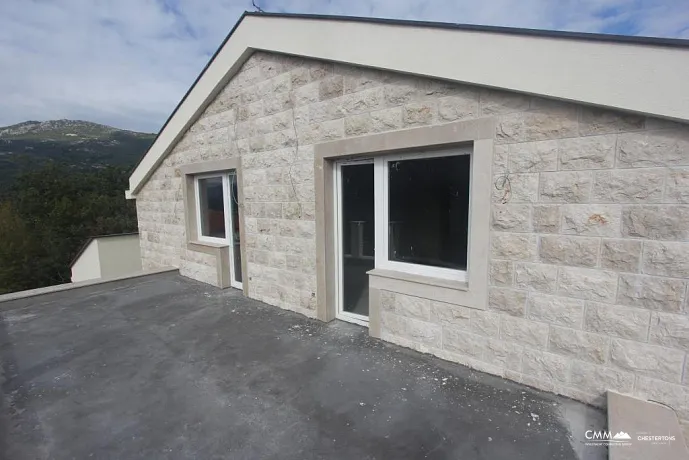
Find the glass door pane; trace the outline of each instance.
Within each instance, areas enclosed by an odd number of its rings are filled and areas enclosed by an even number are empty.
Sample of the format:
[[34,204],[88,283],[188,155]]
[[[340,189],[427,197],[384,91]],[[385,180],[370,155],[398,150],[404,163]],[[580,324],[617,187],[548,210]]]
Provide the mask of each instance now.
[[339,229],[341,241],[340,254],[341,288],[341,311],[348,313],[352,313],[363,316],[369,316],[369,289],[367,272],[375,267],[374,246],[374,168],[373,163],[362,163],[360,164],[344,164],[340,166],[340,192]]
[[230,242],[232,250],[231,256],[233,282],[239,283],[239,287],[241,288],[242,278],[240,239],[240,233],[238,191],[237,177],[236,173],[231,173],[229,176],[229,181],[231,225],[231,232],[230,230],[231,240]]

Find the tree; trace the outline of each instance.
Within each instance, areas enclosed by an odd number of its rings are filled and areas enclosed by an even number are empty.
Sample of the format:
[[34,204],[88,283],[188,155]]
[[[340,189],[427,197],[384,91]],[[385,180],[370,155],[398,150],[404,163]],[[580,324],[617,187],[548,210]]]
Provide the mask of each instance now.
[[119,167],[109,167],[87,172],[74,170],[67,166],[51,163],[37,170],[25,172],[17,178],[2,204],[0,220],[0,266],[0,291],[7,292],[69,282],[71,261],[83,243],[91,236],[135,231],[137,226],[135,205],[124,198],[128,171]]

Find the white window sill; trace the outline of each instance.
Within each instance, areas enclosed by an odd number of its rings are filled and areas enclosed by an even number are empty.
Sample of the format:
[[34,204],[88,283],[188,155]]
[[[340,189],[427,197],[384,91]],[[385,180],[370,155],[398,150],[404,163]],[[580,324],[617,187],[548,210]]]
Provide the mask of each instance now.
[[220,250],[230,247],[225,243],[219,243],[204,241],[200,241],[196,240],[194,241],[189,241],[187,244],[187,249],[192,251],[201,252],[214,255]]
[[373,276],[421,284],[448,289],[460,291],[468,291],[469,289],[468,283],[464,281],[454,281],[441,278],[425,276],[398,271],[383,269],[374,269],[367,272],[368,275]]

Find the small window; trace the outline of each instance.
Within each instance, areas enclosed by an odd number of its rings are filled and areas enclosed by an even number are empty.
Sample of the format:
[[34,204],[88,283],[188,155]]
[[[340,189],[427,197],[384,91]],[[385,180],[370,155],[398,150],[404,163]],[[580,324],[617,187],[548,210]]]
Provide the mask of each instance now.
[[471,157],[465,149],[451,152],[399,155],[377,159],[379,178],[376,182],[378,195],[381,199],[376,213],[377,221],[384,223],[378,227],[385,233],[379,235],[381,251],[376,251],[376,266],[420,275],[465,281],[466,277],[467,263]]
[[223,178],[220,176],[216,177],[199,178],[197,182],[198,189],[200,226],[200,236],[225,239],[226,238],[225,217],[225,210],[223,194]]

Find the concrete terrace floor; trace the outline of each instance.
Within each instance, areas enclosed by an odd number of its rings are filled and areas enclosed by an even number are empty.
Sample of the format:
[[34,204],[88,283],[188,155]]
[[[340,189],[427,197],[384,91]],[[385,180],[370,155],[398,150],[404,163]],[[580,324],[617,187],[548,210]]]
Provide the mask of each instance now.
[[605,428],[604,414],[596,409],[370,338],[364,328],[336,321],[326,324],[245,298],[238,291],[217,289],[170,273],[93,286],[0,304],[0,358],[2,362],[2,412],[0,416],[0,458],[9,459],[189,459],[421,459],[605,459],[606,451],[598,446],[586,451],[582,443],[584,430]]

